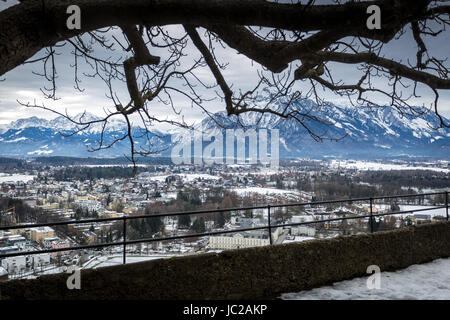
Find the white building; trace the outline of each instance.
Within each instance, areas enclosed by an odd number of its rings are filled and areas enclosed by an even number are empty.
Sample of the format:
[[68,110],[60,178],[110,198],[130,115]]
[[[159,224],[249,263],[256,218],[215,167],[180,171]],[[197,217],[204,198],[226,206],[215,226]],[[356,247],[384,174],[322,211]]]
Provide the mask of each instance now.
[[44,253],[42,254],[38,254],[30,256],[30,260],[33,267],[34,268],[36,268],[50,264],[50,254],[48,253]]
[[10,274],[15,274],[25,270],[31,266],[34,268],[36,268],[50,264],[50,259],[51,255],[48,253],[42,253],[44,254],[39,254],[26,256],[22,256],[8,257],[1,260],[1,266]]
[[87,209],[90,212],[96,211],[98,212],[102,210],[103,208],[100,202],[99,201],[91,200],[87,200],[81,199],[79,200],[75,200],[75,206],[79,207],[83,209]]
[[291,235],[298,236],[302,235],[307,236],[314,237],[316,233],[316,229],[314,227],[304,226],[295,226],[291,228]]
[[[0,255],[15,253],[20,251],[20,249],[16,246],[7,246],[5,247],[0,247]],[[0,258],[0,262],[2,259],[6,259],[4,258]]]
[[253,238],[247,237],[242,233],[237,233],[231,236],[213,236],[209,238],[209,247],[212,249],[219,249],[223,250],[232,249],[263,246],[269,245],[269,238]]
[[20,272],[22,270],[26,269],[27,265],[27,260],[25,256],[18,256],[16,257],[10,257],[2,259],[1,264],[1,265],[7,272],[11,274]]
[[8,246],[15,246],[22,250],[24,250],[26,246],[28,241],[27,242],[26,238],[20,235],[11,235],[7,237],[6,244]]
[[[246,232],[238,232],[234,234],[214,236],[209,237],[209,245],[210,249],[215,249],[224,250],[244,248],[255,247],[270,245],[270,240],[267,231],[250,231]],[[277,240],[279,236],[282,231],[282,228],[275,228],[272,233],[272,239],[273,243]]]

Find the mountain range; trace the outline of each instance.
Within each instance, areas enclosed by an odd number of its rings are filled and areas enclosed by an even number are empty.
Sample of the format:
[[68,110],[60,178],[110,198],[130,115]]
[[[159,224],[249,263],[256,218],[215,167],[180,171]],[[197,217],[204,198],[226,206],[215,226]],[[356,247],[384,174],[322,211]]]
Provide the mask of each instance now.
[[[349,158],[418,157],[428,157],[444,159],[450,159],[450,128],[439,128],[439,118],[432,112],[426,112],[419,117],[400,113],[397,109],[389,106],[379,107],[344,107],[332,105],[318,107],[313,101],[304,99],[294,103],[288,108],[306,116],[300,116],[301,123],[294,119],[283,119],[273,114],[245,113],[238,118],[233,115],[228,117],[225,112],[220,112],[204,119],[201,123],[204,129],[215,129],[244,127],[257,130],[263,128],[278,129],[280,138],[280,158],[317,158],[326,157]],[[101,137],[101,124],[96,124],[76,134],[72,134],[78,127],[64,117],[47,120],[35,117],[16,120],[0,128],[0,156],[22,158],[44,156],[94,157],[107,158],[119,157],[130,153],[130,146],[127,138],[119,142],[111,148],[90,153],[87,148],[94,148]],[[154,150],[164,150],[159,155],[168,157],[173,146],[172,141],[177,141],[185,134],[180,131],[162,132],[154,130],[150,134],[150,141]],[[111,119],[102,137],[106,143],[121,137],[126,131],[126,123],[119,119]],[[142,135],[144,129],[137,127],[134,131],[136,146],[147,145],[147,141]],[[99,119],[95,116],[88,113],[75,116],[76,120],[83,116],[83,121]],[[308,132],[305,126],[320,138],[316,139]],[[325,123],[312,120],[316,118],[324,120]],[[283,107],[281,103],[273,109]],[[450,121],[444,118],[445,123]]]

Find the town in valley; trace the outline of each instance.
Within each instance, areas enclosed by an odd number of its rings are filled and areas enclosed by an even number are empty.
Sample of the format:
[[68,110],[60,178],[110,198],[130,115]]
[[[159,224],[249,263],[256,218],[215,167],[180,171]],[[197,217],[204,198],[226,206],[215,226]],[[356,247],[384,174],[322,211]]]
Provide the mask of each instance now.
[[[407,194],[434,193],[447,190],[450,185],[450,161],[396,159],[377,161],[330,159],[299,159],[281,160],[279,168],[251,164],[175,165],[164,159],[156,159],[139,164],[135,167],[123,160],[73,159],[61,157],[29,159],[0,158],[0,226],[22,225],[21,228],[0,230],[0,255],[50,249],[68,249],[64,251],[8,257],[1,259],[0,277],[8,279],[33,278],[46,274],[65,272],[70,265],[83,269],[123,264],[123,246],[116,245],[72,251],[71,247],[120,242],[124,237],[123,220],[113,220],[88,222],[93,219],[165,214],[170,216],[150,217],[126,220],[126,240],[152,240],[126,245],[126,263],[233,249],[297,242],[369,232],[371,226],[367,216],[370,210],[370,201],[356,201],[321,204],[322,201]],[[372,204],[372,214],[403,211],[408,212],[398,215],[385,215],[374,219],[372,227],[378,230],[388,230],[405,226],[447,219],[443,207],[421,213],[420,209],[443,206],[446,195],[442,194],[399,199],[377,199]],[[62,221],[81,221],[73,224],[37,227],[25,225]],[[272,206],[270,235],[268,228],[268,205]],[[204,211],[200,214],[169,215],[186,211]],[[359,219],[321,221],[336,218],[366,216]],[[178,239],[157,241],[153,239],[179,236]],[[208,236],[194,236],[199,233],[216,233]],[[281,204],[299,204],[287,207],[276,207]],[[206,213],[207,210],[229,209],[223,211]],[[278,225],[295,224],[285,227]]]

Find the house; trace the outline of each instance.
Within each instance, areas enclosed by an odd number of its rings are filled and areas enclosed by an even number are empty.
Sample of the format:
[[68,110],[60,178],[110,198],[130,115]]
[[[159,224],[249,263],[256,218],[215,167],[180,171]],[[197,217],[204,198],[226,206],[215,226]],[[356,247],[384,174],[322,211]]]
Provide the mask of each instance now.
[[104,208],[103,207],[99,201],[94,200],[78,199],[79,200],[75,200],[75,206],[81,208],[90,212],[96,211],[100,211]]
[[10,257],[2,259],[1,263],[1,267],[3,267],[9,274],[16,273],[20,272],[20,271],[25,269],[28,265],[27,257],[23,256],[18,256],[14,257]]
[[[46,248],[55,249],[70,248],[71,245],[68,241],[59,239],[58,237],[53,237],[51,238],[46,238],[43,240],[43,244]],[[51,257],[54,258],[58,256],[59,255],[65,255],[69,253],[69,251],[57,251],[59,252],[55,252],[51,253]]]
[[44,253],[42,254],[38,254],[30,256],[31,264],[34,267],[32,268],[36,268],[48,265],[49,263],[50,265],[50,257],[51,257],[49,253]]
[[316,229],[314,227],[304,226],[295,226],[297,227],[292,227],[291,230],[290,234],[294,236],[305,236],[314,237],[316,233]]
[[97,241],[97,235],[95,233],[88,230],[84,231],[83,230],[83,234],[85,238],[87,243],[90,244],[95,244]]
[[46,238],[50,238],[54,237],[55,233],[53,229],[49,227],[45,226],[47,227],[43,227],[31,228],[30,231],[30,236],[33,241],[38,242],[44,242],[42,241]]
[[411,216],[408,216],[408,218],[412,221],[417,224],[427,223],[431,222],[431,215],[423,214],[415,214]]
[[[0,247],[0,255],[4,255],[8,254],[15,253],[19,252],[20,250],[18,247],[14,246],[10,246],[6,247]],[[0,262],[3,259],[7,259],[5,258],[0,258]]]
[[247,218],[239,217],[239,218],[235,220],[239,223],[241,228],[253,228],[262,226],[267,225],[267,222],[266,222],[259,218]]
[[5,244],[7,245],[5,246],[15,246],[22,249],[26,246],[27,242],[26,238],[20,235],[12,235],[8,237]]
[[435,216],[432,218],[433,222],[442,222],[447,220],[447,218],[443,216],[437,215],[439,216]]

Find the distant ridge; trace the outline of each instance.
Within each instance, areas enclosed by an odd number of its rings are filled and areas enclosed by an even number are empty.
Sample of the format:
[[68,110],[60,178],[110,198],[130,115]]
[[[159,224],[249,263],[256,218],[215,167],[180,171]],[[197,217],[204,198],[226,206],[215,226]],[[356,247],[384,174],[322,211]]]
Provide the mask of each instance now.
[[[270,114],[261,115],[256,113],[243,114],[239,120],[248,128],[265,128],[280,129],[280,158],[327,157],[353,158],[416,157],[450,159],[450,128],[432,129],[440,124],[438,117],[431,111],[418,117],[400,114],[397,109],[389,106],[372,108],[362,107],[349,108],[332,105],[319,108],[312,100],[300,100],[289,107],[327,121],[328,126],[305,118],[305,122],[312,131],[322,137],[329,138],[345,137],[337,142],[326,140],[318,143],[310,136],[303,126],[294,120],[284,120]],[[60,133],[70,133],[76,126],[63,117],[47,120],[35,117],[18,120],[3,126],[0,132],[0,156],[18,158],[52,157],[59,156],[86,158],[111,158],[122,157],[130,152],[129,142],[125,140],[108,149],[92,153],[87,151],[87,147],[94,148],[100,137],[101,126],[95,125],[87,130],[69,137],[61,135]],[[156,131],[151,134],[152,147],[156,150],[168,149],[157,156],[169,157],[172,145],[171,136],[176,141],[184,134],[180,131],[172,130],[170,134]],[[214,114],[215,121],[208,117],[200,123],[207,129],[219,129],[218,123],[225,128],[239,128],[236,116],[227,117],[225,111]],[[113,120],[108,126],[104,138],[106,142],[111,141],[123,134],[126,127],[125,122],[118,118]],[[147,142],[141,135],[141,128],[135,128],[135,140],[138,146],[146,146]],[[85,113],[85,120],[97,119],[93,114]],[[283,106],[279,103],[274,108]]]

